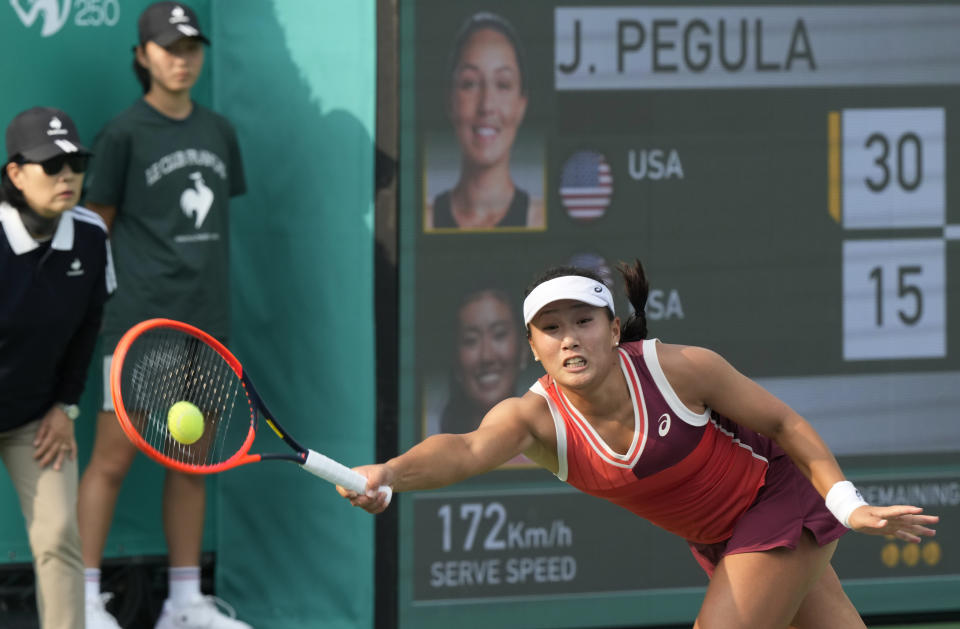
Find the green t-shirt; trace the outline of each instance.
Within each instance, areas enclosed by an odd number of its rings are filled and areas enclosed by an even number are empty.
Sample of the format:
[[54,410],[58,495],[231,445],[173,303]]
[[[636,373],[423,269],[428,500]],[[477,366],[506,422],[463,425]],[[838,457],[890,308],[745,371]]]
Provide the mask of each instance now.
[[110,234],[118,288],[104,310],[104,350],[109,353],[125,331],[137,322],[156,316],[188,322],[221,339],[229,334],[228,251],[229,225],[228,198],[245,192],[245,181],[236,133],[227,119],[196,103],[188,119],[176,120],[166,117],[141,99],[108,123],[94,141],[94,158],[86,192],[86,201],[116,207],[117,213]]

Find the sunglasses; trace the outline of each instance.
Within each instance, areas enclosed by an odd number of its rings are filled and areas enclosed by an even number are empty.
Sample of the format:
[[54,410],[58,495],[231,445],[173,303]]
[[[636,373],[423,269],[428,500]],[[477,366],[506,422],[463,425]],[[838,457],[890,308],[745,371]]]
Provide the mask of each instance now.
[[39,163],[47,175],[57,175],[62,171],[65,165],[69,165],[70,169],[77,174],[85,173],[89,163],[90,155],[84,154],[62,154]]

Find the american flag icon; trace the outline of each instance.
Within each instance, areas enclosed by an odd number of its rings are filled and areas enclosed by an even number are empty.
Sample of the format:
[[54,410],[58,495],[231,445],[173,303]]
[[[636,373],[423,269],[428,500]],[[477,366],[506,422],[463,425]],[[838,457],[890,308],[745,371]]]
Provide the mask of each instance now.
[[564,165],[560,179],[560,194],[562,203],[571,219],[590,220],[601,217],[609,206],[613,190],[613,182],[610,167],[604,155],[595,151],[578,151],[569,157]]

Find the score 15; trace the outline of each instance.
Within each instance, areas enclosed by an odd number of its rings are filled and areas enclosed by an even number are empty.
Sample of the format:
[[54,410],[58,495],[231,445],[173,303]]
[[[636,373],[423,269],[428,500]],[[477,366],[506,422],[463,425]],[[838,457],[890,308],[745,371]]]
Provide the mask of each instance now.
[[845,360],[864,360],[944,357],[946,353],[946,284],[945,243],[944,238],[917,238],[909,231],[916,228],[944,228],[946,216],[945,137],[945,113],[943,108],[906,108],[902,109],[849,109],[829,114],[828,204],[831,216],[849,230],[904,230],[904,237],[883,239],[848,238],[843,241],[843,356]]
[[904,238],[884,240],[846,240],[843,244],[843,356],[845,360],[867,360],[905,358],[937,358],[946,356],[945,243],[943,239],[915,239]]

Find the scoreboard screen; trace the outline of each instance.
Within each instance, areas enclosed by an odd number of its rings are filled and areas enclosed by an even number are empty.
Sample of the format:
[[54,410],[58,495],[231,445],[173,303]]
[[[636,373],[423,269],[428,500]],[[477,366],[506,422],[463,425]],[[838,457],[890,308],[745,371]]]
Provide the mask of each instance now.
[[[543,372],[531,357],[520,317],[523,290],[541,270],[564,263],[592,268],[610,282],[621,318],[630,313],[615,266],[639,258],[652,282],[646,312],[651,336],[667,342],[709,347],[796,409],[815,426],[871,503],[914,503],[949,520],[960,516],[960,57],[960,4],[646,4],[621,2],[400,0],[401,159],[400,248],[401,449],[433,433],[470,431],[497,400],[523,393]],[[400,626],[445,627],[465,616],[503,627],[573,627],[691,623],[708,582],[683,543],[624,510],[576,492],[520,456],[497,470],[447,489],[400,495]],[[833,565],[863,615],[960,609],[960,529],[947,525],[920,546],[849,533],[841,540]]]

